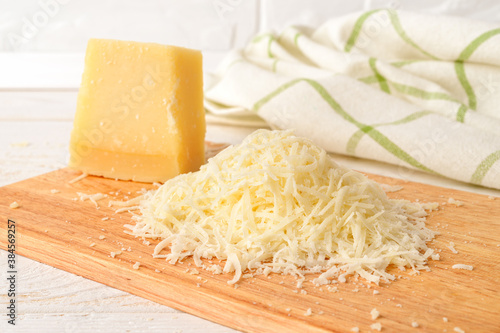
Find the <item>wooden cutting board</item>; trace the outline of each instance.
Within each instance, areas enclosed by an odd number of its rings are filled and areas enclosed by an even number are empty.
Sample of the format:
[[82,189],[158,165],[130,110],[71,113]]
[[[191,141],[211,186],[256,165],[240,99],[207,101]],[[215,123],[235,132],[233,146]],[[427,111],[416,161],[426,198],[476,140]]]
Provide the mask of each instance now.
[[[72,184],[67,182],[80,174],[68,169],[63,169],[0,188],[0,248],[7,249],[7,219],[15,220],[17,254],[21,255],[107,285],[243,331],[254,332],[348,332],[355,326],[362,332],[372,331],[370,324],[381,323],[383,332],[421,331],[432,332],[453,332],[456,326],[467,332],[500,332],[500,197],[495,200],[486,196],[377,176],[368,175],[381,183],[404,186],[403,190],[388,194],[392,197],[442,203],[451,198],[465,203],[460,207],[450,204],[443,205],[428,218],[428,227],[441,233],[430,245],[440,253],[441,260],[429,262],[430,271],[414,276],[394,270],[401,278],[390,284],[371,285],[369,289],[364,281],[355,281],[319,288],[305,282],[302,290],[297,288],[294,278],[277,275],[241,280],[237,289],[227,284],[228,275],[217,275],[198,269],[189,260],[174,266],[161,259],[152,258],[153,244],[147,245],[140,239],[125,234],[123,225],[131,222],[131,214],[127,212],[116,214],[107,205],[109,198],[98,201],[100,208],[88,201],[78,201],[76,191],[86,194],[120,192],[116,198],[135,197],[142,188],[151,189],[152,185],[112,180],[90,176]],[[452,269],[452,264],[474,265],[473,271]],[[380,313],[380,318],[372,321],[370,312],[375,307]],[[8,207],[15,200],[21,205],[16,210]],[[451,241],[459,254],[453,253],[448,247]],[[140,262],[139,270],[132,267],[136,262]],[[109,253],[123,251],[113,258]],[[412,328],[412,322],[418,323],[418,328]],[[306,316],[308,308],[313,312]]]

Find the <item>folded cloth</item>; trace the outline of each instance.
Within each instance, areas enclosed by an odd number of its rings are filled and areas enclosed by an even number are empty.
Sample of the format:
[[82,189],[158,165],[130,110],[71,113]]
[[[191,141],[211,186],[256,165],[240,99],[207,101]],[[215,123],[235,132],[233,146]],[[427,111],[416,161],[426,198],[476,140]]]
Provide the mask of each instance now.
[[273,128],[293,129],[296,135],[308,137],[327,151],[398,164],[402,173],[412,168],[462,181],[500,189],[500,26],[455,17],[433,16],[387,9],[380,9],[333,19],[315,30],[302,27],[289,27],[279,35],[269,33],[256,36],[244,50],[231,52],[212,76],[205,93],[207,110],[213,115],[227,118],[231,122],[255,122],[258,116]]

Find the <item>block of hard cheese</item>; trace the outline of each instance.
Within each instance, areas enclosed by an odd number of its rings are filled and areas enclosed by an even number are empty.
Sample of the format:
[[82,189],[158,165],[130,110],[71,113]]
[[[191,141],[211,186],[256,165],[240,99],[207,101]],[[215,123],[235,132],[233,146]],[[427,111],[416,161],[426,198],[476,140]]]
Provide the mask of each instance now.
[[88,44],[85,61],[85,67],[77,101],[77,109],[70,144],[70,166],[85,173],[118,179],[145,182],[163,182],[179,174],[198,170],[205,160],[204,149],[204,141],[206,128],[203,101],[202,59],[201,52],[179,47],[155,44],[110,40],[91,39]]

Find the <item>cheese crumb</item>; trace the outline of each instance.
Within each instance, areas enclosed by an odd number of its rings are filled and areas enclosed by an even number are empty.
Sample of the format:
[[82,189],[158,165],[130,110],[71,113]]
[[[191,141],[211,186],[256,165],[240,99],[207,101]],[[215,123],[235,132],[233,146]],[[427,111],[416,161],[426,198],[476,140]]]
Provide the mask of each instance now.
[[423,209],[432,211],[433,210],[437,210],[439,207],[439,203],[435,202],[430,202],[426,203],[422,203],[421,206]]
[[373,290],[373,294],[376,295],[380,294],[381,293],[377,290]]
[[358,327],[354,327],[350,329],[352,330],[350,331],[357,333],[359,332],[359,328]]
[[311,316],[312,312],[312,309],[310,308],[308,308],[304,314],[306,316]]
[[448,322],[448,318],[447,317],[443,317],[443,322]]
[[473,266],[472,265],[460,264],[454,264],[452,267],[452,269],[460,269],[472,271],[473,270]]
[[454,254],[458,254],[459,252],[454,248],[455,244],[453,242],[449,242],[449,245],[447,246]]
[[55,189],[51,189],[50,193],[51,192],[53,194],[61,193],[60,192],[60,190]]
[[381,323],[373,323],[375,324],[371,324],[370,327],[372,329],[379,331],[381,331],[382,327]]
[[448,203],[453,204],[459,207],[464,205],[464,202],[458,200],[454,200],[456,199],[450,197],[448,200]]
[[8,206],[12,209],[16,209],[20,207],[20,205],[15,201],[13,202]]
[[419,327],[419,326],[418,322],[414,321],[413,321],[411,325],[413,325],[411,326],[415,328]]
[[458,333],[464,333],[466,332],[459,327],[454,327],[454,331]]
[[380,314],[378,310],[375,308],[373,308],[370,313],[371,315],[372,320],[377,320],[375,319],[379,318]]
[[88,246],[93,247],[97,244],[96,243],[92,243]]
[[99,238],[101,240],[105,239],[106,237],[104,235],[100,235]]
[[136,262],[133,266],[133,269],[138,270],[140,266],[140,262]]

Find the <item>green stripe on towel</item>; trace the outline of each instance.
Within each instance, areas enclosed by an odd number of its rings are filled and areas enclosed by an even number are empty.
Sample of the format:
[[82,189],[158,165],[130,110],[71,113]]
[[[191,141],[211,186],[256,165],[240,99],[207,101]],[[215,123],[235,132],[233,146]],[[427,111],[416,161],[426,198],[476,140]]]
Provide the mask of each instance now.
[[459,122],[464,123],[465,119],[465,115],[468,109],[465,105],[461,105],[458,111],[457,110],[456,119]]
[[457,60],[458,61],[464,61],[468,60],[478,47],[484,43],[486,41],[492,37],[498,34],[500,34],[500,28],[499,28],[488,31],[482,34],[474,40],[462,51]]
[[464,62],[468,60],[480,45],[481,45],[492,37],[500,34],[500,28],[491,30],[482,34],[472,41],[461,53],[455,62],[455,71],[457,75],[458,79],[462,86],[468,97],[469,103],[469,107],[475,111],[477,107],[477,101],[475,93],[472,87],[467,78],[465,71]]
[[464,89],[468,97],[469,104],[469,108],[476,111],[477,105],[476,97],[475,93],[466,76],[464,65],[463,61],[456,61],[455,64],[455,71],[457,76],[460,83]]
[[387,9],[391,22],[395,30],[398,34],[405,42],[421,52],[423,54],[435,60],[439,60],[439,58],[435,56],[424,50],[409,37],[404,30],[402,26],[398,16],[395,10],[391,9]]
[[[418,119],[431,114],[436,114],[436,112],[431,111],[427,111],[419,111],[411,114],[401,119],[392,122],[382,123],[372,125],[373,128],[383,126],[393,125],[397,125],[411,122]],[[348,142],[346,147],[346,151],[348,154],[355,155],[355,151],[359,142],[365,133],[361,130],[357,130],[351,137]]]
[[489,155],[479,164],[471,178],[470,182],[477,184],[481,184],[482,180],[483,180],[487,173],[491,168],[500,158],[500,151],[497,151]]
[[377,9],[365,13],[360,16],[355,23],[352,31],[346,43],[344,50],[346,52],[350,52],[354,45],[355,45],[357,38],[358,38],[364,23],[371,15],[381,10],[382,9]]
[[391,86],[393,86],[398,92],[422,99],[427,100],[445,100],[460,103],[460,102],[451,96],[445,93],[439,92],[431,92],[414,87],[390,81]]
[[381,75],[378,70],[376,66],[376,59],[371,57],[370,59],[369,57],[369,63],[370,67],[374,73],[378,81],[381,90],[389,94],[390,94],[390,90],[387,81],[384,76]]
[[356,120],[342,108],[321,84],[311,79],[299,78],[300,79],[295,79],[284,84],[254,104],[253,110],[257,111],[264,105],[290,87],[300,82],[306,82],[313,88],[314,88],[323,99],[335,112],[369,136],[382,147],[401,160],[419,169],[435,174],[439,174],[433,170],[427,167],[418,161],[406,152],[400,147],[376,129],[369,125],[366,125]]

